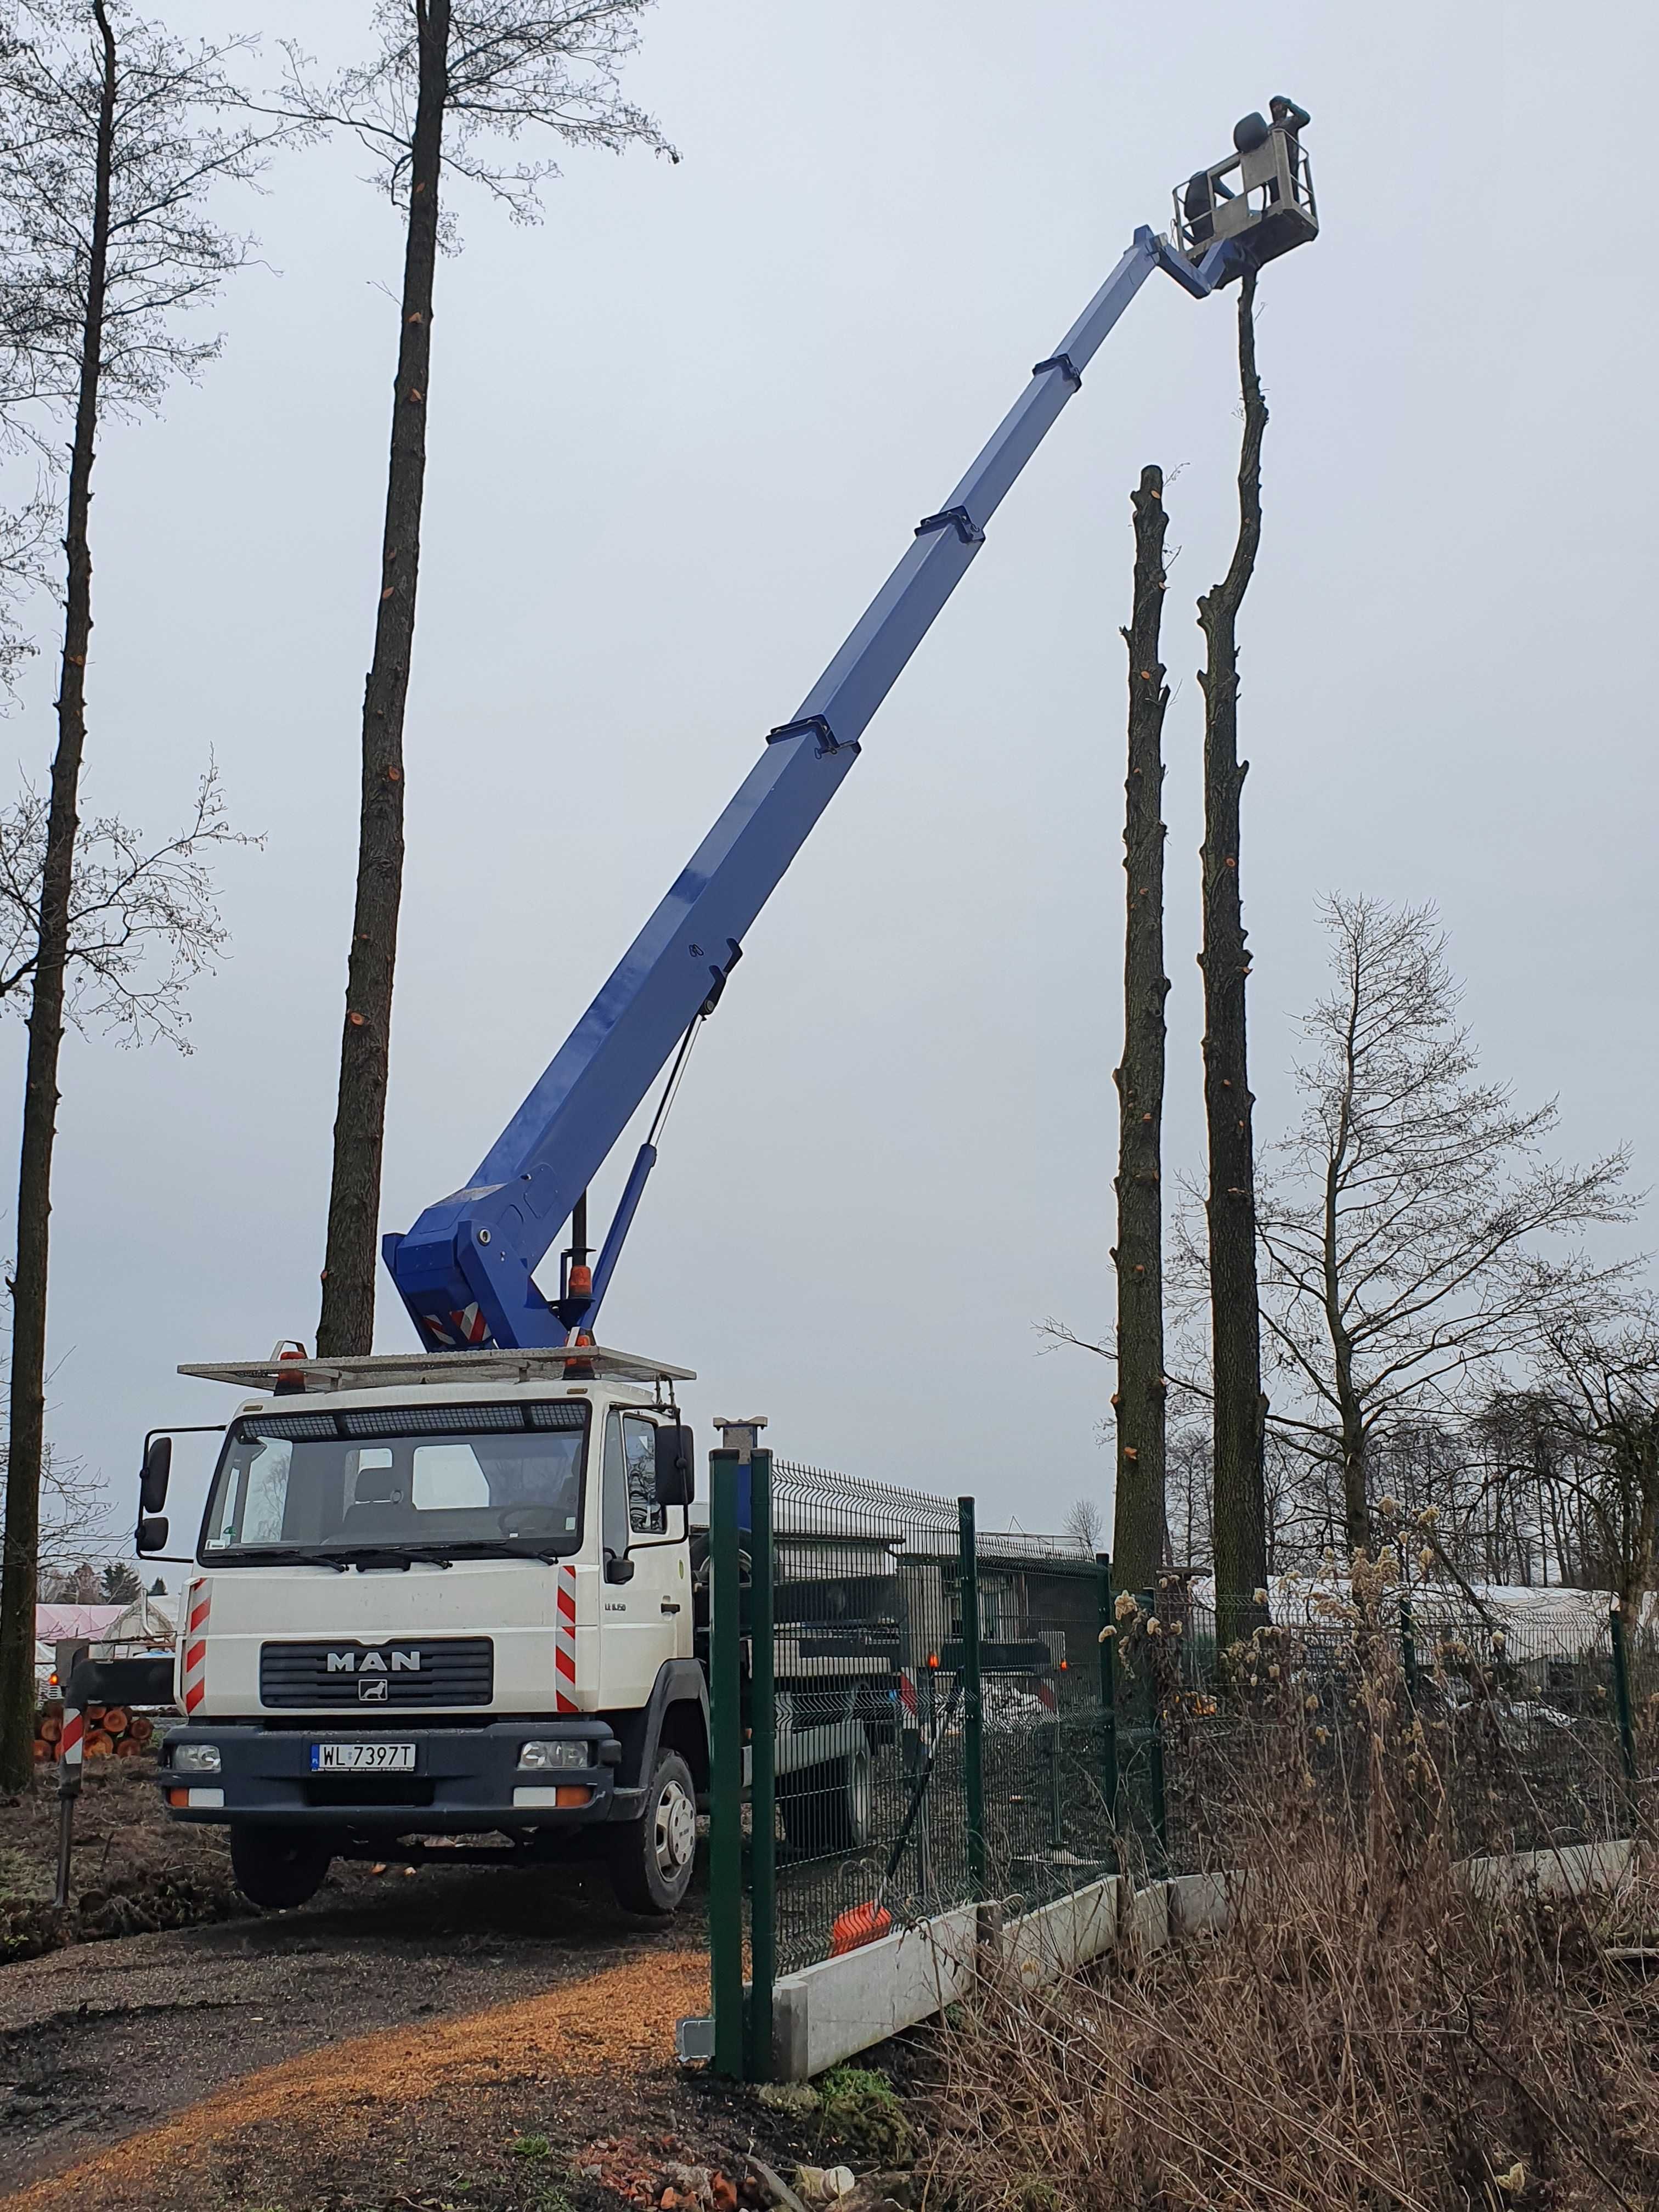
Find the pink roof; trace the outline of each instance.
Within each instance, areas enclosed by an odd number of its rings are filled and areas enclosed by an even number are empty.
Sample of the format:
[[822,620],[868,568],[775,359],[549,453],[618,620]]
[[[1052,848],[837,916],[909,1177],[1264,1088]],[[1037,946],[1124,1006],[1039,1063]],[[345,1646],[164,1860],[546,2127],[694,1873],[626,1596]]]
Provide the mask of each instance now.
[[36,1609],[35,1634],[37,1641],[48,1644],[71,1639],[96,1640],[128,1609],[123,1605],[38,1604]]

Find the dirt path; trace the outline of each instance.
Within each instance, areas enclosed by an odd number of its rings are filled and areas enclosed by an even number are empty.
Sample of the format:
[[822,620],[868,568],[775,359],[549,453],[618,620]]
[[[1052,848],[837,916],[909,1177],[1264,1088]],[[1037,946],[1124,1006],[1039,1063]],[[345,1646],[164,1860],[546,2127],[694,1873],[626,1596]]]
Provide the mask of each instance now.
[[[349,2196],[356,2170],[371,2162],[377,2197],[398,2184],[410,2202],[446,2152],[477,2159],[479,2124],[495,2091],[559,2088],[562,2115],[568,2117],[574,2084],[601,2080],[604,2102],[595,2108],[606,2126],[639,2113],[632,2077],[667,2072],[676,2017],[701,2002],[708,1984],[704,1954],[654,1948],[535,1996],[425,2026],[349,2039],[249,2075],[147,2131],[6,2199],[11,2212],[136,2212],[136,2208],[222,2203],[246,2196],[268,2203],[274,2188],[289,2203]],[[410,2121],[438,2122],[439,2142]],[[532,2160],[518,2160],[527,2179]],[[606,2154],[619,2139],[605,2134]]]
[[[228,2201],[190,2179],[199,2148],[304,2112],[308,2142],[313,2118],[389,2097],[438,2112],[471,2083],[632,2069],[669,2058],[673,2018],[706,2004],[707,1973],[699,1915],[659,1932],[618,1912],[600,1871],[459,1869],[354,1879],[292,1914],[82,1946],[0,1969],[0,2189],[25,2191],[7,2202],[33,2208]],[[254,2203],[291,2201],[274,2191]]]

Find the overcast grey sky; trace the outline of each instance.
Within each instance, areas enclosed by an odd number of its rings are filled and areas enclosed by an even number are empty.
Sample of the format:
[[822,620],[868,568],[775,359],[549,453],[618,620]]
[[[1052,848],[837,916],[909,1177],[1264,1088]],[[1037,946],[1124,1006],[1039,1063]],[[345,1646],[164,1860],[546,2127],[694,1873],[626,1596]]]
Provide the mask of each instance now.
[[[1284,89],[1311,110],[1323,234],[1264,276],[1260,362],[1272,418],[1261,563],[1242,625],[1253,1067],[1265,1139],[1291,1111],[1292,1018],[1319,983],[1319,894],[1437,900],[1488,1066],[1528,1099],[1559,1094],[1564,1152],[1634,1140],[1642,1181],[1656,1172],[1650,511],[1655,307],[1630,171],[1650,160],[1652,10],[1550,5],[1125,9],[1081,0],[662,0],[629,89],[656,112],[685,159],[572,155],[541,228],[460,205],[466,249],[439,271],[420,616],[408,731],[410,851],[387,1132],[388,1228],[463,1181],[744,772],[1139,222],[1168,220],[1170,189]],[[1171,478],[1168,730],[1170,1172],[1196,1163],[1201,1127],[1196,968],[1199,699],[1193,599],[1225,566],[1232,534],[1237,415],[1231,296],[1206,304],[1155,276],[989,533],[988,544],[867,737],[862,760],[767,911],[700,1048],[607,1312],[606,1337],[696,1368],[708,1417],[763,1411],[780,1452],[927,1486],[975,1492],[984,1521],[1052,1526],[1080,1492],[1103,1493],[1096,1430],[1111,1379],[1080,1353],[1041,1356],[1033,1323],[1109,1324],[1129,489],[1154,459]],[[356,827],[359,713],[377,573],[399,249],[398,224],[348,149],[285,159],[250,212],[269,264],[227,290],[224,356],[162,418],[102,441],[88,781],[94,802],[158,829],[179,816],[210,748],[239,823],[269,834],[222,871],[234,957],[193,999],[195,1056],[72,1042],[66,1053],[54,1218],[52,1435],[101,1468],[125,1504],[142,1431],[222,1416],[224,1395],[173,1374],[314,1331]],[[343,57],[368,0],[275,0],[234,19]],[[0,735],[37,779],[50,754],[50,656]],[[8,1139],[21,1084],[21,1030],[4,1032]],[[216,0],[167,9],[180,28],[226,19]],[[401,1346],[406,1321],[383,1289],[380,1346]]]

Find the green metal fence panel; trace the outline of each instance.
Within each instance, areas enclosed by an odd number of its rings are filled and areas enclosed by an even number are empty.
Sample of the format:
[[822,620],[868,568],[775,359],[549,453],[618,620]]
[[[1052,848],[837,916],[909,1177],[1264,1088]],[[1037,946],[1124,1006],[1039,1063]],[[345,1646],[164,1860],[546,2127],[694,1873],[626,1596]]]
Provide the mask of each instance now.
[[958,1517],[956,1502],[776,1459],[772,1462],[777,1971],[788,1973],[850,1941],[961,1902],[967,1887],[963,1759]]
[[1374,1619],[1362,1618],[1345,1588],[1307,1588],[1304,1600],[1275,1596],[1281,1618],[1217,1658],[1212,1613],[1189,1606],[1175,1658],[1165,1634],[1159,1692],[1167,1777],[1169,1867],[1178,1873],[1237,1863],[1241,1811],[1274,1759],[1310,1777],[1325,1807],[1359,1824],[1366,1814],[1377,1732],[1397,1749],[1408,1734],[1426,1757],[1436,1817],[1446,1820],[1456,1856],[1548,1849],[1629,1832],[1613,1638],[1602,1601],[1589,1592],[1565,1625],[1518,1599],[1509,1603],[1454,1585],[1415,1584],[1404,1611],[1395,1599]]
[[1114,1871],[1113,1787],[1103,1767],[1111,1751],[1101,1696],[1100,1571],[1092,1556],[1074,1543],[977,1529],[975,1545],[980,1641],[984,1890],[1013,1910],[1044,1902]]
[[[1449,1586],[1420,1584],[1367,1620],[1342,1585],[1273,1600],[1279,1618],[1226,1647],[1182,1577],[1129,1601],[1113,1592],[1109,1559],[1063,1540],[979,1528],[972,1502],[866,1482],[783,1460],[757,1462],[751,1482],[755,1571],[738,1625],[718,1595],[737,1577],[736,1462],[714,1482],[715,1768],[711,1907],[715,1948],[717,2065],[758,2077],[769,2070],[772,1978],[916,1921],[985,1897],[1020,1911],[1119,1871],[1189,1873],[1238,1864],[1242,1827],[1264,1778],[1311,1778],[1326,1807],[1364,1832],[1376,1732],[1425,1752],[1457,1853],[1534,1849],[1627,1832],[1630,1748],[1659,1713],[1659,1647],[1626,1638],[1622,1692],[1612,1629],[1589,1595],[1571,1634]],[[746,1860],[750,1994],[744,2027],[744,1943],[740,1779],[729,1716],[753,1729],[753,1806]],[[753,1656],[745,1689],[736,1646],[745,1626]]]

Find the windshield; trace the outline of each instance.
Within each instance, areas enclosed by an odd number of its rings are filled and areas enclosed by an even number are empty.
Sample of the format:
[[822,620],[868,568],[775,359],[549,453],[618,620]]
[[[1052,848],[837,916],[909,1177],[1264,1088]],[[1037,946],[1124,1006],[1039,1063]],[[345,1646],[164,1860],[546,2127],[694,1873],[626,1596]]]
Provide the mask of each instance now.
[[332,1557],[344,1563],[361,1553],[443,1556],[460,1552],[562,1555],[579,1549],[588,1407],[578,1401],[544,1402],[322,1411],[256,1416],[235,1422],[227,1438],[204,1522],[200,1557],[222,1565],[228,1555]]

